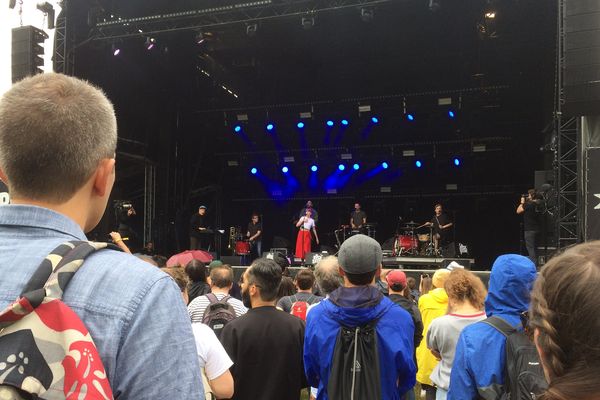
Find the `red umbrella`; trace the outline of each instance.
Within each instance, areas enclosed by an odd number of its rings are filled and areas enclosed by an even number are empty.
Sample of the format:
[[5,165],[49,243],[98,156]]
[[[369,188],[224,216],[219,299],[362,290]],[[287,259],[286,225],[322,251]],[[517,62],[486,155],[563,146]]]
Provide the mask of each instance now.
[[178,265],[183,266],[187,265],[187,263],[194,259],[198,260],[205,263],[210,263],[213,259],[212,255],[206,251],[198,250],[188,250],[181,253],[172,256],[167,262],[167,266],[174,266]]

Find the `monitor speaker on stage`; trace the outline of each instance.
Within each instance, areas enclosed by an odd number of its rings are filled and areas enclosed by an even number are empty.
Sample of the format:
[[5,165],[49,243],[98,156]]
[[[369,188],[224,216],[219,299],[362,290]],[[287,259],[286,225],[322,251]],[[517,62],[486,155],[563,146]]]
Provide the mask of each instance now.
[[325,251],[317,253],[315,253],[311,252],[306,254],[305,261],[305,265],[309,266],[313,266],[317,264],[317,263],[321,261],[321,259],[326,257],[330,254],[329,253]]
[[244,261],[242,256],[221,256],[220,262],[222,260],[223,264],[227,264],[233,266],[242,266],[246,264],[243,264],[243,260]]
[[564,28],[563,65],[563,78],[564,100],[563,112],[568,116],[596,115],[600,114],[600,69],[598,65],[600,61],[600,20],[598,16],[600,12],[600,0],[569,0],[564,2],[563,23]]

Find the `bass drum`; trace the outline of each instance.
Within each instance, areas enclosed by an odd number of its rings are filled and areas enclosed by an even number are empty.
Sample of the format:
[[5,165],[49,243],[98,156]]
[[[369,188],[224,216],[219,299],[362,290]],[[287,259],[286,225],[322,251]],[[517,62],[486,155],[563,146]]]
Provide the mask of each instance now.
[[238,255],[246,255],[250,254],[250,243],[247,241],[236,241],[235,248],[235,253]]
[[418,241],[416,237],[408,235],[400,235],[395,238],[394,244],[394,256],[398,256],[406,254],[411,254],[417,251],[418,247]]

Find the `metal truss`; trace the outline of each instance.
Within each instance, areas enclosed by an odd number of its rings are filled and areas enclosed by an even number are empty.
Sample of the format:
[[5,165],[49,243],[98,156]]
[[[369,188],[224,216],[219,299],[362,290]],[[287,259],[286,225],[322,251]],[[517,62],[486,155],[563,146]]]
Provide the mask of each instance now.
[[148,242],[153,240],[153,224],[156,214],[155,204],[156,190],[156,167],[150,163],[145,163],[144,204],[144,230],[143,235],[144,245]]
[[285,18],[298,17],[312,17],[316,14],[354,8],[372,7],[395,1],[393,0],[287,0],[261,0],[217,7],[172,13],[138,17],[125,19],[118,18],[111,20],[97,22],[92,32],[92,40],[110,40],[161,34],[182,31],[209,29],[239,24],[250,24]]
[[74,59],[70,48],[69,47],[69,38],[70,18],[67,17],[68,14],[69,0],[63,0],[61,5],[62,9],[57,18],[56,23],[54,47],[53,68],[54,72],[61,73],[69,75],[73,75],[74,71]]
[[580,182],[579,174],[581,173],[579,155],[578,151],[581,133],[581,127],[578,118],[574,117],[566,118],[561,112],[564,101],[563,74],[565,63],[564,47],[565,35],[564,18],[566,11],[566,0],[558,0],[557,43],[557,59],[555,105],[555,121],[556,143],[554,158],[555,180],[557,195],[558,214],[556,220],[557,248],[562,249],[578,242],[580,229],[580,225],[578,216],[579,212]]

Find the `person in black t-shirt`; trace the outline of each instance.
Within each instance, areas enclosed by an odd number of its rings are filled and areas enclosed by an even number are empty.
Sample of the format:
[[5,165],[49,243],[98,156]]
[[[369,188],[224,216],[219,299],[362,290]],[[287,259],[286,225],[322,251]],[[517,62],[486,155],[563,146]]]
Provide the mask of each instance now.
[[367,220],[367,215],[361,208],[360,204],[357,201],[354,206],[354,210],[351,214],[350,224],[353,230],[359,230],[363,234],[365,229],[364,226]]
[[523,214],[524,230],[524,238],[529,258],[533,263],[537,265],[536,258],[536,237],[540,229],[539,215],[536,210],[536,208],[539,203],[539,199],[535,189],[529,189],[526,197],[522,195],[520,203],[517,207],[516,212],[518,214]]
[[244,304],[249,308],[247,313],[229,322],[224,328],[221,335],[221,342],[234,363],[231,369],[235,384],[233,400],[300,400],[301,389],[307,386],[304,372],[303,355],[305,324],[303,320],[275,308],[275,303],[282,277],[280,266],[271,259],[259,258],[244,273],[242,280],[242,296]]
[[435,250],[437,251],[440,246],[444,246],[450,242],[451,234],[450,228],[454,225],[453,224],[447,214],[443,213],[442,205],[438,203],[434,207],[435,214],[431,220],[431,221],[426,224],[433,227],[433,235]]
[[261,257],[262,253],[262,223],[259,219],[259,214],[253,213],[251,218],[251,222],[248,224],[246,237],[247,237],[250,243],[251,249],[252,259]]
[[208,225],[206,214],[206,206],[203,205],[199,207],[198,213],[193,215],[190,221],[190,250],[206,249],[208,240],[207,237],[206,232]]

